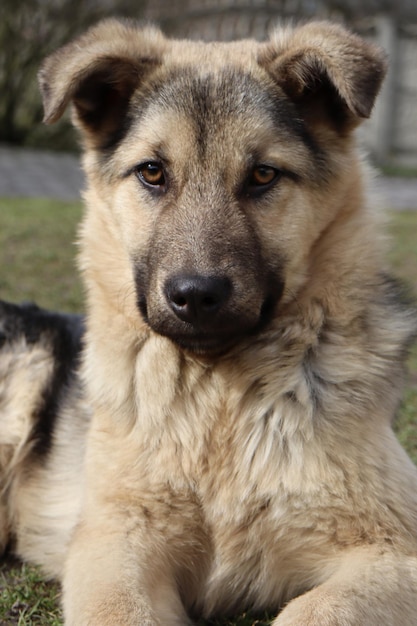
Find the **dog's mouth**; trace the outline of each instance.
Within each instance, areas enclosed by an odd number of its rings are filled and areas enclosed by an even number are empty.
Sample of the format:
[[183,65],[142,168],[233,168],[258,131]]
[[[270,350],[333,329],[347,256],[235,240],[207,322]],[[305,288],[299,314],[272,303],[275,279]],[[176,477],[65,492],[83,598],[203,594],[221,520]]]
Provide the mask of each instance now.
[[203,325],[194,324],[168,316],[158,316],[154,319],[148,313],[147,299],[143,296],[138,299],[138,306],[143,318],[153,331],[168,338],[181,348],[192,353],[205,356],[219,356],[227,352],[245,339],[256,335],[263,331],[271,321],[283,291],[283,284],[280,284],[279,288],[265,298],[261,307],[259,315],[255,321],[250,321],[244,316],[230,315],[230,318],[223,317],[220,324],[215,315],[211,325],[207,322]]

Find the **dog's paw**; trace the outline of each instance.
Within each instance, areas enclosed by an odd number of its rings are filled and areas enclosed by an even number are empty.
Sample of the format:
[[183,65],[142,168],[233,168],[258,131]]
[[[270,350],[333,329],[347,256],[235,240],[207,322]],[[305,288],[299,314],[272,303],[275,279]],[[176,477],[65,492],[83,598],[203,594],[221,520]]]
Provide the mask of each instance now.
[[323,593],[320,598],[309,598],[310,593],[293,600],[288,604],[274,621],[271,626],[360,626],[356,621],[349,616],[349,612],[346,606],[342,606],[332,603]]
[[147,604],[139,601],[128,601],[131,599],[124,597],[120,603],[113,601],[102,600],[101,602],[91,602],[87,605],[76,607],[73,606],[65,611],[65,618],[64,622],[65,626],[164,626]]

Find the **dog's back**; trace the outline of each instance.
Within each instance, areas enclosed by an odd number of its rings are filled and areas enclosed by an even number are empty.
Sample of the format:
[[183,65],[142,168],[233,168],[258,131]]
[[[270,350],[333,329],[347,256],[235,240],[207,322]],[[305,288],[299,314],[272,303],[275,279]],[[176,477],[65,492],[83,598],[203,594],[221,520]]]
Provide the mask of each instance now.
[[46,570],[55,575],[60,570],[68,533],[73,526],[81,489],[79,475],[90,413],[85,404],[78,375],[79,359],[84,331],[83,316],[48,312],[32,304],[16,305],[0,301],[0,492],[1,496],[0,525],[0,552],[10,542],[15,543],[17,553],[30,555],[34,562],[45,562]]

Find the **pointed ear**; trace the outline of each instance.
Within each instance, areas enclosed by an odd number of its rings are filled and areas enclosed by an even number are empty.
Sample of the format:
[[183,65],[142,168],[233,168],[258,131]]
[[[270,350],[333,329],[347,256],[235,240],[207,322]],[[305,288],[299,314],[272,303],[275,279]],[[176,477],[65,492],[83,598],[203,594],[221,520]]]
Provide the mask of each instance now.
[[60,49],[45,60],[38,75],[44,106],[44,123],[51,124],[56,122],[62,115],[70,101],[74,106],[74,124],[80,127],[88,143],[94,147],[110,146],[116,139],[122,127],[132,94],[149,73],[160,64],[166,41],[160,31],[150,27],[140,28],[129,22],[110,19],[102,22],[88,31],[78,39]]
[[311,120],[315,118],[332,123],[342,132],[350,130],[361,122],[363,118],[369,117],[387,69],[386,57],[382,50],[356,36],[337,25],[324,22],[313,22],[297,28],[280,30],[273,33],[260,55],[259,62],[293,101],[301,107],[305,116]]

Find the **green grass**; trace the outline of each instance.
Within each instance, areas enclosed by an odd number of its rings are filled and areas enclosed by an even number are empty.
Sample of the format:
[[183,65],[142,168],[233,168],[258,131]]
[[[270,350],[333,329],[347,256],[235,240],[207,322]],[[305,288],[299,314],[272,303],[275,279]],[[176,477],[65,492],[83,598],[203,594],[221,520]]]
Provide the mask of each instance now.
[[7,563],[0,567],[0,626],[12,625],[21,626],[58,626],[62,625],[61,611],[59,607],[59,590],[57,585],[46,582],[37,569],[26,565],[17,565],[11,566]]
[[396,275],[405,280],[415,294],[417,294],[417,211],[400,211],[393,214],[389,228],[389,232],[392,238],[390,256],[391,265]]
[[[82,291],[74,262],[76,229],[81,213],[81,204],[42,200],[0,200],[0,298],[16,301],[35,301],[43,306],[61,310],[78,311],[82,308]],[[58,590],[56,586],[45,582],[37,569],[14,562],[6,562],[0,569],[0,626],[57,626],[62,623],[58,600]],[[391,227],[392,241],[391,262],[396,274],[407,282],[413,291],[417,294],[417,211],[393,213]],[[409,361],[410,381],[396,425],[398,438],[417,464],[417,350],[415,347]],[[267,617],[256,619],[247,615],[243,615],[235,621],[211,621],[210,626],[266,626],[269,622]]]
[[82,307],[82,291],[74,258],[76,251],[74,243],[76,236],[76,228],[81,216],[81,204],[38,199],[0,199],[0,297],[14,301],[34,301],[47,308],[77,311]]
[[[412,294],[417,295],[417,211],[404,211],[393,214],[390,229],[392,240],[390,261],[396,275],[402,278],[409,287]],[[395,424],[395,429],[399,440],[414,462],[417,464],[417,345],[415,344],[412,349],[408,363],[409,375],[409,384],[403,399],[401,408]]]
[[381,173],[386,176],[389,176],[401,178],[417,178],[417,170],[415,167],[411,167],[399,165],[388,165],[381,168]]

